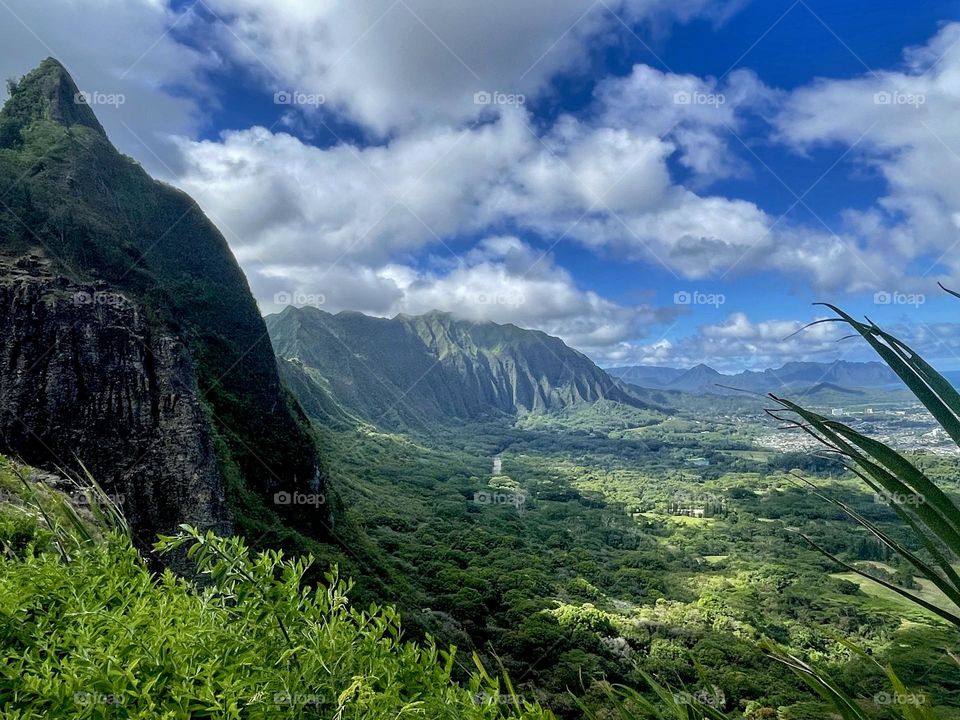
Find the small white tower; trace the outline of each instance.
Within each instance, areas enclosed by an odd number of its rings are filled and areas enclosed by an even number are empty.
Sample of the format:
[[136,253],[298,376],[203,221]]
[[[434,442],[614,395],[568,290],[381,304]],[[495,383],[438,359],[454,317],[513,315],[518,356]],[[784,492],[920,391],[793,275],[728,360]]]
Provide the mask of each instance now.
[[494,476],[498,476],[502,474],[502,459],[501,455],[496,455],[493,459],[493,464],[492,473]]

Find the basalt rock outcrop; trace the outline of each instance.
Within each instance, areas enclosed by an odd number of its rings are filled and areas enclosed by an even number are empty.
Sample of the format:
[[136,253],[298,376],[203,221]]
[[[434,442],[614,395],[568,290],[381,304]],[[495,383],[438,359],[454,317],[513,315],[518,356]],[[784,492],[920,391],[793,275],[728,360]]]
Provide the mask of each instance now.
[[278,506],[272,500],[277,493],[323,493],[324,481],[307,418],[281,383],[266,328],[242,272],[221,234],[188,195],[152,179],[136,162],[118,153],[67,71],[50,58],[16,84],[0,115],[0,452],[16,455],[31,464],[74,471],[86,466],[108,492],[122,497],[135,530],[147,539],[184,521],[225,530],[273,512],[319,536],[328,524],[325,509]]
[[0,446],[15,449],[20,456],[71,470],[80,463],[104,486],[143,541],[182,522],[229,532],[230,524],[223,481],[196,380],[196,367],[183,341],[150,326],[134,302],[102,285],[78,285],[52,274],[49,263],[35,257],[26,257],[13,264],[0,262],[0,420]]

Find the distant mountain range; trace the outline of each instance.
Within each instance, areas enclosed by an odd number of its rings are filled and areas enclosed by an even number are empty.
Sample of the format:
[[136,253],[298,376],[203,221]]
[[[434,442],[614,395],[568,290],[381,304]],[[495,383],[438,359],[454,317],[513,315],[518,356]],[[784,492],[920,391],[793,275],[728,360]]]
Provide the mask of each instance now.
[[705,364],[700,364],[688,369],[658,366],[636,366],[608,368],[607,373],[632,385],[651,389],[701,393],[728,394],[743,390],[766,393],[787,390],[825,391],[830,390],[845,392],[858,388],[896,387],[900,382],[898,377],[881,362],[850,362],[841,360],[829,363],[813,362],[789,362],[779,368],[728,374],[721,373]]
[[489,322],[473,323],[438,311],[419,316],[399,315],[391,319],[371,317],[357,312],[329,313],[316,308],[290,308],[264,319],[280,362],[280,372],[309,415],[326,422],[359,419],[379,425],[420,425],[440,419],[475,419],[487,416],[562,409],[573,404],[609,400],[639,407],[649,407],[641,392],[632,390],[611,378],[586,356],[543,332]]
[[733,395],[739,390],[761,393],[784,391],[805,394],[861,394],[864,388],[898,387],[899,379],[881,362],[790,362],[779,368],[725,375],[704,364],[688,368],[640,366],[600,369],[588,357],[543,332],[490,322],[470,322],[439,310],[418,316],[400,314],[390,320],[348,311],[333,314],[313,307],[291,308],[265,318],[283,380],[310,417],[325,424],[350,425],[360,421],[389,428],[422,427],[449,420],[473,420],[521,413],[561,410],[576,404],[605,400],[668,413],[683,401],[676,395],[663,395],[662,391],[696,394]]

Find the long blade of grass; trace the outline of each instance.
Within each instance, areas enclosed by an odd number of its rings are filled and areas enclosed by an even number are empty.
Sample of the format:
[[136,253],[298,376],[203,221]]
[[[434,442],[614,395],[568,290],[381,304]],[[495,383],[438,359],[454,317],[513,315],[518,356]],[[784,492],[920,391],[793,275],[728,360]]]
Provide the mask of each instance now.
[[789,668],[809,686],[817,694],[836,708],[844,720],[870,720],[869,716],[841,689],[828,677],[793,655],[769,643],[767,647],[769,656]]
[[956,588],[943,578],[931,567],[909,550],[898,543],[872,522],[847,504],[821,492],[812,483],[807,482],[813,489],[814,494],[826,501],[840,508],[853,519],[865,528],[886,546],[906,559],[922,576],[931,580],[948,598],[960,611],[960,589]]
[[[915,512],[950,548],[960,548],[960,511],[940,489],[902,457],[882,444],[867,438],[841,423],[830,421],[819,415],[806,410],[788,400],[771,395],[773,399],[801,417],[823,435],[828,445],[837,449],[866,470],[893,496],[900,494],[923,499],[916,505]],[[864,453],[887,466],[889,470],[878,466],[876,462],[865,457]],[[907,485],[908,479],[915,486]],[[899,476],[901,472],[908,477]]]
[[[960,444],[960,397],[954,392],[944,390],[955,404],[953,410],[944,402],[910,363],[906,361],[902,355],[876,337],[893,337],[881,331],[876,325],[867,325],[858,321],[837,307],[827,303],[823,303],[859,333],[901,379],[932,414],[954,441]],[[906,348],[914,358],[915,353],[897,340],[900,349]],[[940,377],[935,371],[934,376]],[[943,380],[944,385],[950,385]]]
[[[903,508],[899,502],[891,502],[889,506],[911,529],[916,537],[920,539],[928,553],[932,556],[939,569],[954,588],[960,589],[960,576],[938,546],[932,540],[916,520]],[[859,477],[878,494],[882,494],[882,487],[856,467],[847,467],[850,471]],[[895,548],[891,548],[898,552]]]
[[960,617],[931,603],[888,581],[872,576],[847,562],[842,560],[823,548],[806,535],[801,535],[813,548],[839,565],[860,576],[877,583],[890,590],[895,592],[916,604],[960,627]]

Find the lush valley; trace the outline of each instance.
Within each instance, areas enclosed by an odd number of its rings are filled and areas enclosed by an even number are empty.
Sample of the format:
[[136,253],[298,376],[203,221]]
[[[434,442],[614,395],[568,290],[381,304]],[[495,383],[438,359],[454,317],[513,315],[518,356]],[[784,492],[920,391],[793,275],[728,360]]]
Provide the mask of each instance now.
[[[331,458],[333,484],[343,496],[345,525],[365,541],[350,540],[359,593],[397,597],[409,631],[501,660],[523,696],[552,708],[561,717],[581,717],[576,696],[599,711],[609,682],[644,688],[643,672],[674,686],[723,697],[722,709],[758,719],[778,710],[786,718],[823,717],[828,711],[791,672],[767,656],[761,645],[767,638],[830,669],[852,693],[881,699],[888,680],[879,672],[868,673],[843,644],[852,641],[893,666],[910,687],[921,687],[945,718],[960,702],[955,660],[946,652],[960,641],[955,631],[882,588],[843,573],[800,536],[909,587],[923,587],[893,554],[843,513],[802,487],[792,473],[798,472],[909,543],[894,512],[832,460],[788,447],[803,436],[781,430],[763,411],[765,400],[749,394],[710,395],[622,386],[638,403],[603,399],[508,415],[489,406],[486,419],[463,420],[453,411],[424,428],[418,421],[399,428],[358,421],[346,427],[328,423],[332,407],[340,417],[364,416],[335,382],[309,390],[325,397],[323,413],[316,415],[324,456]],[[915,402],[906,390],[811,386],[796,393],[827,414],[838,400],[867,419],[903,422]],[[306,376],[325,376],[349,346],[323,342],[303,327],[295,351],[287,335],[273,336],[281,364],[292,363]],[[955,494],[959,458],[923,455],[923,463]],[[387,354],[397,343],[368,340],[351,360],[365,367],[382,367],[371,347]],[[845,373],[890,379],[873,365],[848,364]],[[354,337],[344,326],[371,322],[355,314],[337,317],[343,339]],[[447,347],[432,356],[435,363],[461,349]],[[770,436],[785,437],[786,447],[764,446]],[[393,354],[393,372],[405,372],[401,356]],[[267,321],[274,334],[281,325],[275,315]],[[877,405],[877,415],[863,416],[866,405]],[[881,718],[887,709],[876,702],[872,710]],[[299,311],[329,321],[330,315]],[[935,423],[926,415],[923,432]]]
[[[331,624],[344,622],[337,641],[300,666],[271,676],[258,660],[283,651],[282,633],[259,630],[271,622],[258,593],[229,614],[230,632],[191,650],[192,664],[212,658],[245,622],[258,639],[243,649],[265,670],[249,675],[225,666],[192,701],[181,676],[152,657],[155,652],[185,652],[175,627],[160,634],[124,633],[110,641],[111,651],[163,679],[147,693],[160,706],[177,697],[184,706],[227,716],[231,700],[250,717],[328,717],[347,683],[308,666],[336,656],[353,677],[407,669],[388,685],[340,702],[358,717],[378,717],[410,702],[439,703],[427,717],[504,717],[521,707],[548,706],[559,717],[581,718],[581,704],[604,717],[611,682],[646,689],[642,673],[650,673],[679,694],[701,697],[733,717],[764,718],[776,708],[784,718],[829,718],[830,708],[763,650],[767,638],[825,667],[853,695],[866,698],[871,717],[889,717],[889,684],[879,669],[871,671],[842,644],[850,641],[892,666],[910,689],[938,708],[936,718],[958,717],[960,682],[956,669],[957,631],[895,595],[839,569],[799,538],[801,531],[828,549],[939,602],[946,602],[865,531],[787,475],[794,468],[909,543],[892,510],[823,459],[756,448],[750,438],[767,429],[751,398],[726,409],[746,421],[733,426],[725,419],[704,417],[711,402],[689,397],[690,408],[656,418],[645,410],[604,402],[549,414],[527,414],[512,425],[499,421],[439,424],[430,435],[381,431],[367,424],[348,430],[320,429],[320,446],[334,469],[330,480],[344,509],[335,530],[340,552],[301,536],[260,538],[299,554],[316,549],[317,561],[292,572],[320,585],[332,562],[355,581],[347,593],[354,607],[394,603],[400,615],[331,617],[325,603],[313,609]],[[151,612],[195,618],[177,628],[224,622],[205,617],[178,585],[164,584],[153,591],[121,537],[77,552],[65,576],[55,555],[40,564],[23,566],[24,559],[52,542],[43,518],[22,508],[50,507],[51,495],[26,496],[7,463],[4,492],[21,499],[3,513],[5,620],[25,647],[35,642],[26,619],[32,592],[69,593],[72,586],[114,587],[124,600],[137,587],[139,617],[122,600],[115,619],[93,617],[72,641],[89,646],[107,622],[143,629]],[[151,716],[138,680],[111,678],[103,667],[47,666],[26,686],[14,682],[21,703],[83,718],[127,703]],[[434,651],[385,645],[374,662],[367,647],[384,623],[399,622],[408,641],[458,647],[447,672],[427,681]],[[957,460],[927,456],[920,465],[956,494]],[[477,684],[473,652],[491,673],[501,665],[516,690]],[[88,592],[61,611],[68,614],[115,603],[104,594]],[[270,596],[276,604],[295,594],[289,577]],[[301,605],[281,609],[292,627],[300,628]],[[442,688],[450,681],[472,688],[462,696]],[[29,656],[17,662],[22,669],[40,661]],[[53,630],[50,600],[41,601]],[[493,458],[500,457],[500,475],[492,475]]]
[[[954,622],[958,557],[916,532],[926,522],[953,540],[960,485],[960,396],[912,355],[921,391],[880,363],[789,363],[778,369],[725,375],[703,364],[688,368],[630,367],[604,371],[585,355],[545,332],[441,312],[385,318],[292,307],[264,319],[224,238],[187,195],[151,179],[137,164],[117,152],[62,65],[50,59],[12,87],[0,119],[0,177],[8,193],[0,211],[0,697],[5,717],[152,718],[498,718],[628,720],[665,717],[806,720],[836,717],[837,697],[856,697],[854,718],[960,719],[960,623]],[[883,467],[866,458],[857,473],[825,448],[824,434],[888,461]],[[836,696],[824,696],[782,661],[786,652],[836,682]],[[874,476],[898,487],[902,475],[928,492],[888,497]],[[775,402],[804,419],[799,427],[767,413]]]
[[[762,708],[787,708],[783,717],[823,717],[827,712],[788,671],[764,655],[760,642],[765,636],[832,668],[852,692],[877,697],[887,685],[882,675],[864,676],[862,664],[841,645],[844,640],[856,642],[895,666],[910,687],[920,687],[943,708],[960,704],[955,661],[946,652],[960,641],[956,632],[877,586],[852,581],[801,539],[801,531],[836,553],[875,567],[909,585],[911,575],[869,534],[795,482],[788,473],[796,468],[869,516],[895,529],[896,515],[853,482],[837,477],[836,467],[805,454],[787,455],[753,448],[747,431],[734,432],[723,422],[675,418],[653,425],[642,415],[627,420],[622,407],[609,406],[615,428],[592,432],[576,428],[578,417],[550,418],[546,429],[478,425],[446,429],[430,437],[381,433],[371,428],[325,434],[324,448],[337,462],[336,482],[347,500],[348,516],[363,527],[372,545],[356,565],[386,573],[385,587],[367,585],[371,593],[393,592],[400,598],[407,628],[501,659],[521,690],[566,716],[579,717],[569,690],[602,704],[604,681],[643,686],[639,671],[647,671],[677,688],[720,688],[726,710],[752,710],[748,717],[763,717]],[[939,474],[956,493],[956,460],[935,461]],[[491,459],[502,456],[502,475],[491,475]],[[601,408],[583,408],[592,424]]]

